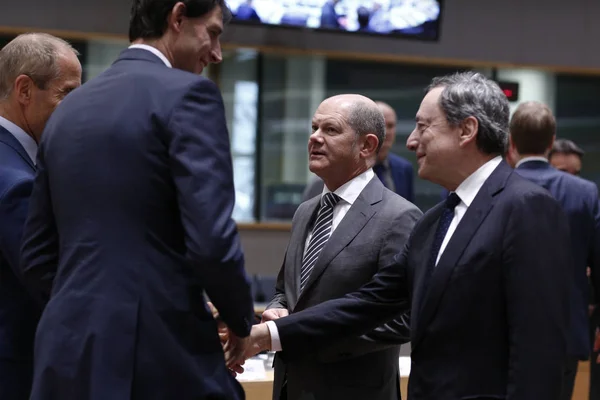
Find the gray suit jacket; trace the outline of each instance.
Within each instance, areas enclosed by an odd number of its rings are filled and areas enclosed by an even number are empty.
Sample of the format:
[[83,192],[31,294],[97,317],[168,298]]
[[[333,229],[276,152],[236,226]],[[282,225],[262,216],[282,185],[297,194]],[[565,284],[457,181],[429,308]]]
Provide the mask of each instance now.
[[[278,277],[275,296],[267,308],[286,308],[291,314],[331,299],[338,298],[356,290],[369,281],[379,269],[393,262],[394,256],[402,250],[414,225],[422,214],[418,208],[400,196],[385,188],[376,177],[369,182],[333,233],[318,259],[303,292],[299,291],[300,272],[306,237],[312,226],[319,207],[320,197],[309,200],[300,205],[293,219],[292,234],[283,264]],[[288,400],[353,399],[390,400],[399,398],[398,383],[398,368],[399,344],[408,341],[408,331],[400,333],[396,343],[380,343],[364,338],[355,338],[341,341],[323,351],[316,352],[292,359],[285,359],[278,354],[275,360],[274,400],[285,399],[281,392],[284,388]]]

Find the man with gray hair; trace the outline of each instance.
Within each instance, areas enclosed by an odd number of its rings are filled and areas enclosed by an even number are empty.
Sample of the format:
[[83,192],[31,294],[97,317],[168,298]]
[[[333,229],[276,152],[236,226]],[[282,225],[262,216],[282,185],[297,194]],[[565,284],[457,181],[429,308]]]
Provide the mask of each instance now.
[[[340,340],[340,336],[361,334],[407,310],[405,299],[410,292],[412,364],[409,383],[409,400],[509,399],[513,400],[558,399],[560,395],[568,325],[570,262],[568,221],[560,206],[545,189],[517,175],[501,158],[506,148],[509,117],[508,100],[496,83],[477,73],[465,72],[433,79],[416,115],[416,127],[407,140],[407,147],[417,154],[419,176],[445,187],[450,193],[446,200],[429,210],[417,223],[403,250],[389,266],[380,269],[371,281],[356,292],[274,321],[286,358],[304,355]],[[270,328],[256,324],[251,335],[254,351],[270,347]],[[236,361],[226,353],[229,365]]]
[[[338,298],[361,287],[381,268],[392,262],[394,255],[402,249],[415,223],[422,214],[414,205],[384,186],[373,170],[385,136],[384,117],[377,104],[362,95],[340,95],[323,100],[312,118],[312,132],[308,141],[309,168],[326,183],[320,195],[301,204],[294,216],[290,241],[276,284],[276,293],[263,315],[263,321],[274,321],[291,313],[297,313],[328,300]],[[399,356],[400,344],[408,341],[407,324],[398,322],[399,329],[391,331],[385,327],[380,328],[393,338],[391,344],[382,344],[373,339],[356,337],[343,340],[314,356],[284,357],[277,355],[274,362],[275,372],[273,399],[343,399],[354,398],[380,400],[397,400],[399,396]],[[271,348],[277,351],[282,349],[274,333]],[[297,322],[301,327],[305,320],[301,318]],[[268,322],[272,328],[277,329],[273,322]]]
[[37,146],[47,121],[55,108],[66,95],[81,84],[81,67],[75,50],[65,41],[47,34],[33,33],[18,36],[0,51],[0,278],[0,400],[27,399],[31,388],[33,346],[35,330],[41,309],[34,302],[24,287],[19,268],[19,254],[22,232],[27,214],[29,197],[32,191],[35,169]]

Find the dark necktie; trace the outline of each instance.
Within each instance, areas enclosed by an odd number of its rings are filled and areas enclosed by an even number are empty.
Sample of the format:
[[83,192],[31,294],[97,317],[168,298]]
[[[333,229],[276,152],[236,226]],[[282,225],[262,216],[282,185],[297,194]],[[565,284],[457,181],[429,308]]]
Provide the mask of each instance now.
[[308,246],[303,258],[300,276],[300,290],[302,291],[318,258],[320,253],[325,246],[331,234],[333,215],[333,209],[340,199],[340,197],[330,191],[321,198],[321,204]]
[[422,295],[425,296],[433,273],[436,265],[437,257],[454,215],[454,210],[461,200],[457,194],[452,191],[447,197],[445,201],[445,206],[439,219],[438,227],[437,228],[430,252],[426,273]]

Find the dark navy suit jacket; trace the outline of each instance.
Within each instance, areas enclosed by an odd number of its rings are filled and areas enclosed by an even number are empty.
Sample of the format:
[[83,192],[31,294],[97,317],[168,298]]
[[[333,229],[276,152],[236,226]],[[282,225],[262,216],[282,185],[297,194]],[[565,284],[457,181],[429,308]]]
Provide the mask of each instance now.
[[234,201],[231,154],[222,100],[215,84],[200,76],[168,67],[152,53],[141,49],[126,49],[109,69],[66,97],[49,120],[40,145],[37,172],[22,248],[23,276],[41,299],[50,299],[41,318],[35,341],[35,367],[32,399],[91,400],[148,399],[242,399],[242,389],[226,368],[215,322],[204,301],[204,290],[216,306],[224,322],[240,337],[249,334],[254,311],[236,226],[231,217]]
[[561,205],[569,220],[571,239],[571,247],[573,259],[571,297],[571,318],[568,354],[584,360],[589,358],[590,353],[588,305],[589,301],[589,287],[586,269],[589,265],[592,271],[592,282],[596,291],[600,290],[600,211],[598,201],[598,189],[594,183],[558,170],[553,167],[547,162],[534,160],[521,163],[515,171],[525,178],[547,189]]
[[387,159],[389,163],[391,173],[395,188],[395,192],[403,197],[410,202],[414,202],[414,170],[412,164],[407,160],[393,153],[388,153]]
[[321,28],[341,28],[338,20],[338,15],[332,2],[328,0],[323,6],[321,10],[320,25]]
[[439,219],[444,207],[443,203],[429,210],[416,225],[403,252],[386,268],[380,269],[371,282],[358,291],[339,299],[328,301],[276,321],[284,356],[290,359],[301,357],[350,335],[361,334],[411,308],[411,370],[408,395],[410,400],[456,400],[469,399],[554,400],[560,397],[564,361],[566,356],[569,302],[570,252],[564,245],[569,239],[567,218],[559,205],[546,190],[519,176],[503,161],[483,185],[461,220],[433,272],[428,291],[424,293],[426,268]]
[[25,150],[15,137],[1,126],[0,129],[0,399],[26,399],[30,389],[33,370],[33,342],[36,326],[40,313],[40,309],[26,290],[22,280],[19,265],[19,251],[28,208],[29,199],[35,174],[35,165]]

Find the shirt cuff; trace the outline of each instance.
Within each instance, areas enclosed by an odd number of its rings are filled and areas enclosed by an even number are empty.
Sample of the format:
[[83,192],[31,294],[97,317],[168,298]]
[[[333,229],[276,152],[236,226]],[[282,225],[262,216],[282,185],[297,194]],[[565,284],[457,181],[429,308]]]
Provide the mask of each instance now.
[[282,347],[281,344],[277,327],[274,321],[267,321],[266,323],[267,327],[269,330],[271,338],[271,351],[282,351]]

